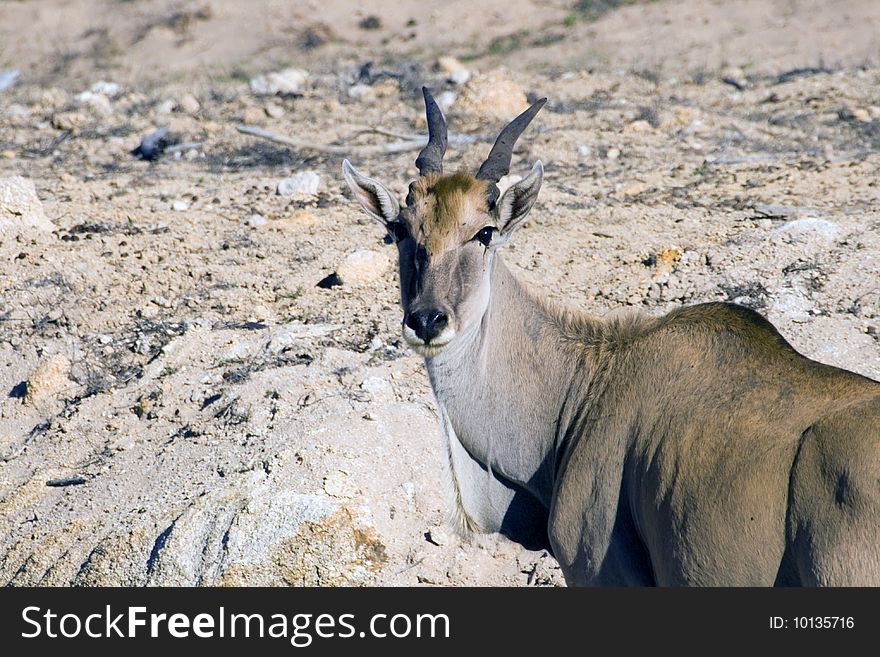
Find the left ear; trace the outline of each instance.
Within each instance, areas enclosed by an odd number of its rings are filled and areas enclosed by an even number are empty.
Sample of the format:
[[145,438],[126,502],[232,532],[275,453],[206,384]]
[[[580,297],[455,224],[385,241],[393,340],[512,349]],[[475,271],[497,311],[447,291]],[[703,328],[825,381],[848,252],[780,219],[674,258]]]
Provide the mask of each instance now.
[[497,203],[495,210],[500,236],[506,241],[512,233],[525,219],[536,200],[542,183],[543,173],[543,165],[539,159],[534,165],[527,177],[508,188]]

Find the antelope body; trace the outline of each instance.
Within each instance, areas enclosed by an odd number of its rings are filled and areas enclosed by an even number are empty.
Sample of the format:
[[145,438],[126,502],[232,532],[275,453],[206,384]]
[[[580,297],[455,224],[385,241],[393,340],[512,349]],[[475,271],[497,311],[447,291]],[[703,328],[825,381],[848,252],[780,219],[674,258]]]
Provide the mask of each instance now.
[[604,321],[555,309],[522,286],[497,253],[531,209],[541,184],[542,164],[500,196],[496,184],[508,171],[515,140],[544,103],[538,102],[504,129],[477,175],[441,173],[446,140],[445,121],[429,93],[425,92],[430,137],[417,162],[421,175],[411,186],[404,208],[381,183],[361,175],[346,160],[342,168],[350,187],[365,210],[384,225],[398,244],[404,339],[422,356],[439,406],[457,524],[465,531],[499,532],[530,548],[550,548],[571,585],[880,585],[880,384],[854,373],[815,362],[797,353],[765,318],[744,307],[716,302],[680,308],[660,317],[630,315]]

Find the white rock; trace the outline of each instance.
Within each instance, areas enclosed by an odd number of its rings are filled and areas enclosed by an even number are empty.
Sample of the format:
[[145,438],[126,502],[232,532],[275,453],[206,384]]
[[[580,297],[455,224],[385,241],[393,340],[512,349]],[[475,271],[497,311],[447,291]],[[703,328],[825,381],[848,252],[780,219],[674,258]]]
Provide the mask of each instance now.
[[32,229],[50,232],[56,228],[53,224],[45,215],[42,204],[37,196],[33,181],[20,176],[0,178],[0,234],[7,236],[14,231]]
[[156,108],[156,112],[159,114],[168,114],[172,112],[176,109],[177,105],[176,101],[172,99],[167,99],[160,103]]
[[448,112],[457,98],[457,93],[450,91],[444,91],[435,98],[438,105],[443,112]]
[[358,250],[348,255],[337,269],[337,274],[345,285],[364,285],[372,283],[380,279],[390,267],[390,260],[384,253],[368,250]]
[[368,85],[362,84],[357,84],[352,86],[348,90],[348,96],[354,99],[366,102],[373,102],[376,98],[376,94],[373,88]]
[[438,58],[436,65],[439,71],[445,74],[451,74],[465,68],[464,64],[458,59],[452,56],[442,56]]
[[40,363],[27,380],[26,401],[33,403],[56,396],[70,385],[69,375],[71,367],[71,363],[65,356],[58,354]]
[[310,171],[303,171],[284,179],[277,184],[276,191],[278,195],[287,196],[295,194],[300,194],[313,196],[317,194],[318,189],[320,182],[320,177],[317,173]]
[[90,111],[95,115],[101,117],[109,116],[112,112],[112,106],[108,97],[102,94],[89,91],[85,91],[78,95],[76,99],[80,104],[87,106]]
[[449,536],[444,528],[438,526],[430,528],[427,533],[426,531],[428,541],[438,546],[443,546],[449,542]]
[[189,202],[182,200],[177,200],[172,203],[172,210],[176,211],[181,212],[188,210],[189,206]]
[[471,76],[470,70],[462,68],[453,72],[449,75],[449,79],[456,85],[462,85],[468,82]]
[[201,107],[199,101],[191,94],[187,93],[181,97],[177,103],[178,109],[184,113],[192,115],[197,113]]
[[282,94],[291,94],[298,93],[308,77],[308,73],[304,70],[292,68],[289,68],[284,70],[270,73],[256,77],[250,80],[250,88],[253,93],[260,96]]
[[616,148],[617,147],[613,147],[608,149],[606,153],[606,158],[610,160],[615,160],[619,158],[620,154],[620,149]]
[[786,223],[773,230],[774,234],[806,235],[811,234],[832,240],[839,234],[840,230],[838,225],[828,220],[812,217],[797,219]]
[[341,325],[325,324],[306,324],[292,323],[280,328],[268,341],[266,349],[273,354],[279,353],[297,344],[300,340],[327,335],[340,329]]
[[380,402],[384,402],[393,401],[395,397],[392,385],[384,378],[377,376],[365,378],[360,387],[364,390],[369,393],[373,401]]
[[284,108],[274,103],[267,103],[264,110],[267,116],[274,118],[281,118],[285,113]]
[[115,82],[102,80],[97,82],[91,87],[90,91],[96,94],[102,94],[109,98],[114,98],[120,94],[122,90],[121,86]]
[[10,88],[15,84],[21,72],[17,70],[8,70],[6,71],[0,71],[0,92]]
[[257,227],[265,225],[269,222],[261,215],[256,213],[251,215],[248,221],[248,224],[253,227]]
[[332,497],[346,499],[353,498],[357,493],[357,489],[347,473],[343,471],[338,471],[325,477],[323,481],[323,488],[325,493]]

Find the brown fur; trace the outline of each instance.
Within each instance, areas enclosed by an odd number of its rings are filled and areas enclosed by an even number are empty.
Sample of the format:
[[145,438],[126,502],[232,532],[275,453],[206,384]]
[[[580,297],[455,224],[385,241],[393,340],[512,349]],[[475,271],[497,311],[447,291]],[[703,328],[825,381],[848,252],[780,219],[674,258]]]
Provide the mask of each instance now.
[[488,219],[488,208],[486,200],[487,181],[476,179],[464,171],[450,175],[430,174],[415,180],[410,189],[411,206],[403,210],[403,216],[409,226],[411,234],[422,237],[429,254],[441,253],[447,248],[457,247],[461,242],[470,238],[476,230],[484,226],[478,219]]
[[[441,414],[458,524],[467,529],[502,533],[528,546],[551,548],[570,584],[630,585],[880,585],[880,384],[857,374],[812,361],[798,353],[767,320],[751,310],[731,304],[712,303],[680,308],[658,318],[627,313],[605,321],[555,309],[528,292],[505,266],[497,250],[527,214],[540,186],[542,168],[537,164],[530,176],[511,188],[490,210],[481,183],[464,174],[426,176],[411,185],[411,206],[381,221],[406,220],[410,234],[399,242],[401,301],[406,314],[417,308],[440,309],[449,317],[449,328],[438,345],[405,336],[423,356]],[[358,197],[389,193],[376,182],[345,169]],[[474,232],[486,224],[496,226],[498,240],[484,246],[473,240]],[[368,200],[367,211],[381,204]]]

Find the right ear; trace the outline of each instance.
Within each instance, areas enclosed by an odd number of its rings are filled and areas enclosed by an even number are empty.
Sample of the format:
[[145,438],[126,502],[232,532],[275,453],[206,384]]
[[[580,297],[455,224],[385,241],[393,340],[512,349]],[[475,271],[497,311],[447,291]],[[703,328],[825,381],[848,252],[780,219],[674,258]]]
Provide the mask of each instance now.
[[367,213],[386,227],[397,219],[400,209],[399,204],[393,193],[389,191],[386,187],[377,181],[362,175],[352,165],[346,158],[342,164],[343,174],[356,199]]

